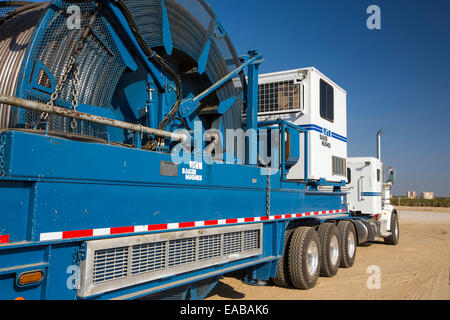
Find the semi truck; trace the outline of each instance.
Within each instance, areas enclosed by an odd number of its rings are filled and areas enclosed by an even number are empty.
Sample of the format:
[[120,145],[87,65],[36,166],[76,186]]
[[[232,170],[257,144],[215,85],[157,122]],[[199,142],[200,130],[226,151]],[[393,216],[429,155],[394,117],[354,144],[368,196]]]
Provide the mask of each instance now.
[[238,55],[226,30],[207,1],[158,0],[117,1],[55,0],[50,2],[5,1],[0,3],[0,299],[112,300],[145,298],[156,299],[204,299],[226,273],[240,270],[246,283],[260,286],[269,283],[306,290],[314,287],[319,276],[332,277],[342,268],[350,268],[355,262],[358,245],[380,239],[395,246],[399,238],[398,212],[389,204],[389,191],[394,181],[394,168],[383,167],[381,157],[347,158],[347,129],[346,92],[314,67],[259,75],[263,56],[257,49]]

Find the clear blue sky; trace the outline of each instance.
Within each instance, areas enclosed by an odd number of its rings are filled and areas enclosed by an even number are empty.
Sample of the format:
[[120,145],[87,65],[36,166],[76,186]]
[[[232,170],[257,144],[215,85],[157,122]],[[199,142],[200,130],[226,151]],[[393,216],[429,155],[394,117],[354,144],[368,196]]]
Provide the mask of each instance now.
[[[348,156],[376,156],[376,132],[382,128],[382,159],[385,164],[397,168],[397,180],[393,194],[405,194],[407,190],[422,191],[432,191],[441,196],[450,196],[450,22],[450,0],[411,1],[397,0],[384,1],[348,0],[318,0],[314,1],[288,0],[267,1],[245,0],[209,0],[211,5],[223,23],[239,53],[244,53],[250,49],[260,49],[266,58],[260,70],[265,73],[302,67],[315,66],[347,91],[348,123]],[[366,8],[373,3],[381,8],[381,30],[369,30],[366,26]]]
[[[227,30],[238,52],[242,54],[251,49],[259,49],[266,58],[260,70],[264,73],[311,66],[318,68],[347,91],[348,156],[376,156],[376,132],[382,128],[382,159],[385,164],[397,168],[397,180],[393,194],[405,194],[407,190],[422,191],[432,191],[441,196],[450,196],[450,79],[450,0],[419,0],[415,1],[397,0],[382,1],[368,0],[265,0],[209,0],[211,5]],[[381,30],[370,30],[366,28],[367,7],[375,4],[381,8]]]

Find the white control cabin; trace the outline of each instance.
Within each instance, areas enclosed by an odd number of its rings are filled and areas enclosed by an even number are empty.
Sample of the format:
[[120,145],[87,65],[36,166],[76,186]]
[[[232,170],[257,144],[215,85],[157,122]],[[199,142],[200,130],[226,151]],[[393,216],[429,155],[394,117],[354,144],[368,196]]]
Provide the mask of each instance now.
[[[315,68],[305,68],[259,75],[259,88],[258,121],[284,120],[308,130],[309,145],[308,150],[308,180],[314,180],[323,179],[330,182],[340,182],[346,179],[347,135],[346,102],[346,91],[344,90]],[[300,139],[300,159],[295,165],[291,167],[287,175],[288,180],[305,180],[304,159],[304,139]]]

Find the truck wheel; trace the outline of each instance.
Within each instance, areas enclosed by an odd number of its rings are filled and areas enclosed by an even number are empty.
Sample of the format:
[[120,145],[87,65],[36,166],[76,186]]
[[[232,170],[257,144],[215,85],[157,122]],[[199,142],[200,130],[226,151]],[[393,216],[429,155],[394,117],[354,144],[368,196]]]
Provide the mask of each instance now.
[[392,234],[384,239],[384,242],[391,245],[397,245],[399,241],[399,224],[398,217],[396,213],[393,213],[391,216],[391,230]]
[[340,263],[340,243],[341,243],[339,231],[334,223],[324,223],[319,226],[318,231],[318,235],[320,242],[320,247],[322,259],[320,274],[321,276],[330,277],[334,276],[338,271]]
[[340,267],[344,268],[348,268],[352,267],[355,261],[356,256],[356,252],[357,240],[355,228],[352,222],[343,220],[338,223],[337,227],[338,227],[340,233],[341,241],[340,247],[341,251]]
[[315,286],[319,277],[321,256],[320,258],[320,243],[316,231],[310,227],[302,227],[297,228],[292,235],[288,248],[288,263],[289,277],[292,284],[295,288],[307,290]]
[[290,285],[289,273],[288,266],[288,252],[289,242],[293,232],[296,231],[294,230],[296,229],[286,230],[285,235],[283,252],[283,256],[278,260],[277,270],[276,273],[276,277],[272,279],[275,284],[282,287],[289,287]]

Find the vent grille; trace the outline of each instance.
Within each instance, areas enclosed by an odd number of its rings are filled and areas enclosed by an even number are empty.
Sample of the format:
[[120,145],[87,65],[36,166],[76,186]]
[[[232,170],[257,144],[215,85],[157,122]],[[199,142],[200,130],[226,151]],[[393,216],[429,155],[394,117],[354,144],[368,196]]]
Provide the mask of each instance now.
[[173,240],[169,242],[169,253],[168,266],[171,267],[178,265],[190,263],[195,261],[196,238],[189,238],[185,239]]
[[165,263],[166,249],[165,242],[154,242],[156,243],[151,243],[133,246],[132,263],[132,275],[163,269],[165,267]]
[[241,250],[242,235],[241,232],[234,232],[232,233],[228,233],[224,235],[224,254],[232,254],[240,252]]
[[251,250],[252,250],[259,247],[260,243],[259,244],[260,237],[259,239],[259,234],[258,230],[252,230],[244,233],[244,239],[243,243],[244,247],[244,251]]
[[128,247],[123,247],[121,248],[116,248],[104,250],[98,250],[95,252],[94,263],[93,282],[95,283],[118,279],[122,278],[127,276],[128,270],[128,266],[127,262],[128,258]]
[[346,177],[346,159],[334,156],[332,156],[332,174],[335,175]]
[[215,258],[221,255],[221,236],[219,235],[212,235],[208,236],[203,236],[199,238],[199,254],[198,258],[200,261]]
[[81,264],[82,284],[78,294],[83,297],[112,290],[142,282],[169,276],[251,256],[261,254],[262,224],[252,224],[254,225],[235,226],[172,232],[158,234],[88,241],[86,258]]

